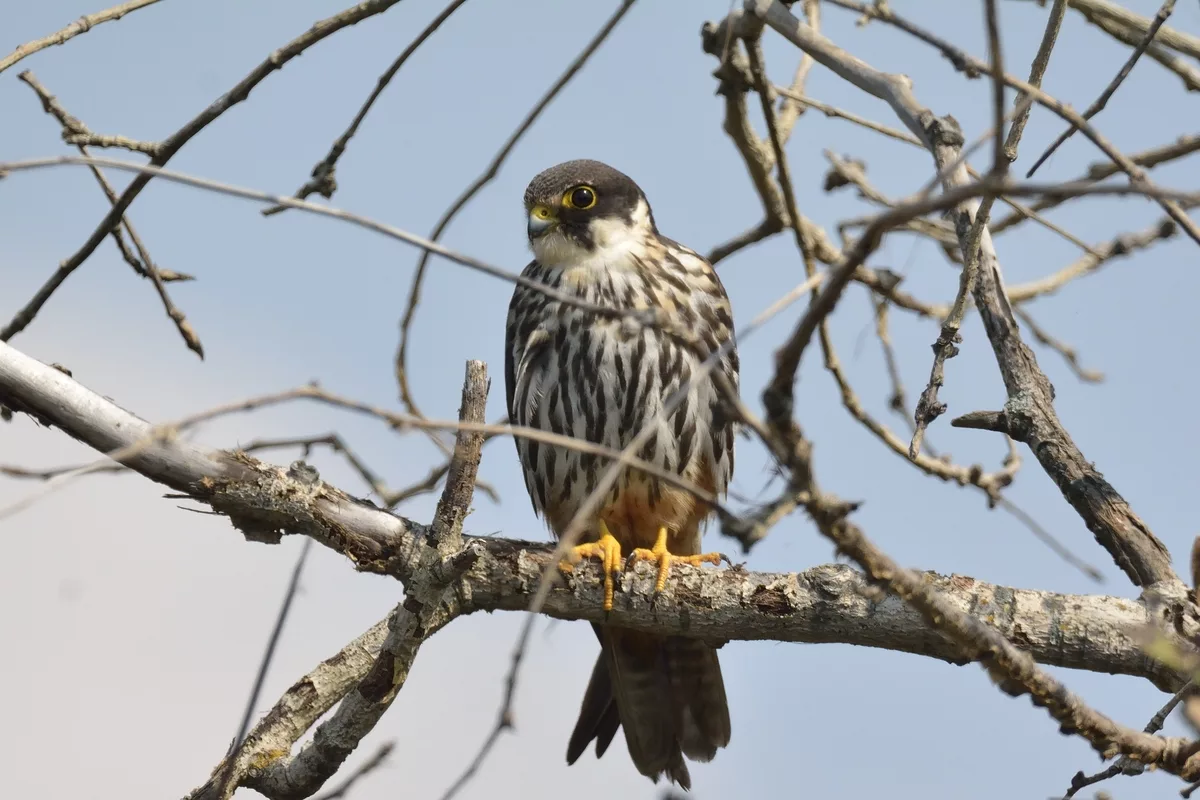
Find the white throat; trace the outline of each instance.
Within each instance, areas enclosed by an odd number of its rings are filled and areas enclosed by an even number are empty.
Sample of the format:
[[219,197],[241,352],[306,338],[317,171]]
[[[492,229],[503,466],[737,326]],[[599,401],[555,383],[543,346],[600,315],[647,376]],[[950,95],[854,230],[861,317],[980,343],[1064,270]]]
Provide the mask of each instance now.
[[630,222],[618,218],[600,219],[593,220],[589,226],[590,237],[596,246],[591,251],[578,244],[559,230],[553,230],[531,242],[531,248],[537,261],[545,267],[554,268],[574,268],[619,269],[633,266],[633,256],[641,255],[652,230],[649,208],[644,199],[639,201]]

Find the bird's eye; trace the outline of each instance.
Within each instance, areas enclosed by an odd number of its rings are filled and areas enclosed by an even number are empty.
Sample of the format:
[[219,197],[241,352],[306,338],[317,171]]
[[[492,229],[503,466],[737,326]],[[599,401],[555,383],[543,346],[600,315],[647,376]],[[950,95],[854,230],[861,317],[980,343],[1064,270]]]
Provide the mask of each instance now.
[[595,191],[591,187],[585,186],[578,186],[568,191],[563,198],[564,205],[571,209],[580,210],[585,210],[591,208],[596,204],[597,200]]

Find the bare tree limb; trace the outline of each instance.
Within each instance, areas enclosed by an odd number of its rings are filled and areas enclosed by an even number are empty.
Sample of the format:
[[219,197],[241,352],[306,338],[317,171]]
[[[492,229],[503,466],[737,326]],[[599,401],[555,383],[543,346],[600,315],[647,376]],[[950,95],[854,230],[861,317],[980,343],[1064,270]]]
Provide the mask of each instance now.
[[[1146,48],[1145,54],[1176,75],[1182,82],[1186,90],[1190,92],[1200,91],[1200,70],[1185,57],[1180,57],[1174,49],[1165,46],[1157,39]],[[1137,27],[1129,26],[1116,18],[1097,14],[1091,15],[1084,13],[1084,18],[1115,39],[1131,47],[1137,47],[1144,39],[1147,26]],[[1072,2],[1072,7],[1079,11],[1083,11],[1083,7]]]
[[352,787],[369,774],[383,765],[394,749],[396,744],[394,740],[383,743],[373,755],[361,764],[342,781],[337,788],[319,796],[316,800],[339,800],[347,795]]
[[1104,375],[1100,371],[1084,367],[1080,362],[1076,349],[1053,336],[1038,324],[1026,309],[1019,308],[1015,310],[1019,319],[1029,330],[1035,339],[1041,344],[1060,354],[1077,377],[1082,381],[1090,383],[1098,383],[1104,381]]
[[[1006,434],[1028,445],[1041,464],[1102,545],[1137,586],[1146,587],[1158,583],[1182,585],[1171,566],[1169,552],[1119,494],[1085,458],[1058,419],[1053,404],[1053,390],[1028,347],[1023,342],[1004,295],[999,276],[999,264],[989,232],[984,228],[978,245],[983,260],[973,292],[1009,395]],[[958,158],[964,137],[952,117],[938,118],[917,102],[906,80],[882,73],[841,50],[811,30],[776,1],[771,3],[764,13],[768,24],[854,85],[889,102],[905,124],[927,142],[940,171]],[[969,252],[968,234],[979,204],[973,200],[960,205],[958,230],[964,254]],[[968,183],[964,167],[947,176],[946,191]],[[748,8],[758,8],[754,0],[747,0]],[[1028,86],[1031,95],[1041,91]]]
[[[1115,147],[1079,114],[1037,87],[1010,75],[1004,75],[1004,82],[1073,125],[1088,138],[1129,177],[1131,183],[1146,185],[1151,183],[1143,170]],[[827,0],[832,4],[861,12],[866,17],[883,21],[935,47],[961,71],[972,78],[987,73],[987,65],[954,46],[894,13],[886,3],[865,4],[851,0]],[[1174,200],[1163,199],[1159,205],[1200,245],[1200,228]],[[918,133],[903,110],[888,97],[894,94],[871,80],[864,84],[855,84],[865,91],[889,102],[914,133]],[[815,57],[842,77],[853,81],[848,74],[863,76],[855,63],[863,63],[850,55],[851,62],[824,62],[819,56]],[[787,37],[788,26],[779,31]],[[840,63],[840,67],[833,67],[832,63]],[[883,90],[884,94],[878,94],[876,90]]]
[[[321,788],[378,722],[402,688],[419,649],[428,636],[462,613],[460,600],[447,590],[479,559],[474,547],[463,547],[461,524],[469,510],[483,436],[465,429],[460,431],[448,477],[427,542],[416,545],[410,574],[405,581],[405,600],[389,615],[387,635],[372,666],[353,689],[347,693],[332,716],[318,727],[309,743],[296,756],[288,758],[285,750],[264,751],[255,741],[247,740],[246,746],[230,754],[214,772],[215,779],[204,785],[196,797],[226,800],[242,782],[275,800],[309,797]],[[486,368],[482,362],[470,361],[467,366],[460,422],[480,424],[483,419],[488,387]],[[308,468],[306,484],[317,480],[315,470]],[[295,464],[289,473],[298,471]]]
[[[0,401],[33,411],[88,445],[107,453],[143,440],[148,444],[132,451],[126,463],[143,474],[214,507],[251,539],[276,542],[283,533],[302,533],[350,557],[360,570],[387,574],[408,582],[422,569],[429,528],[351,498],[319,480],[307,482],[243,454],[208,450],[176,437],[161,440],[150,435],[151,426],[57,371],[0,344]],[[770,638],[786,641],[845,641],[929,655],[956,662],[962,659],[960,647],[927,627],[916,612],[897,601],[872,602],[859,574],[845,567],[824,567],[802,574],[785,575],[678,568],[678,576],[652,604],[655,570],[646,564],[629,572],[610,621],[625,627],[711,639]],[[1118,599],[1002,589],[968,579],[928,577],[942,593],[940,603],[995,616],[998,626],[1020,625],[1022,643],[1043,663],[1144,676],[1171,686],[1171,672],[1143,655],[1133,633],[1148,619],[1140,604]],[[458,597],[471,599],[465,611],[526,609],[545,569],[556,563],[551,547],[494,538],[467,537],[467,548],[479,557],[461,577]],[[599,570],[585,563],[572,586],[549,591],[543,611],[551,616],[601,621]],[[279,736],[307,728],[302,719],[282,721],[272,712],[246,741],[263,753],[264,741],[280,742]],[[1177,768],[1178,751],[1134,739],[1152,749],[1156,759]],[[304,720],[323,714],[307,695]],[[1005,598],[998,606],[984,599],[998,592]]]
[[[454,0],[410,43],[377,80],[376,86],[356,114],[350,125],[334,143],[325,158],[312,168],[310,180],[298,189],[293,197],[303,200],[316,193],[327,199],[332,197],[337,188],[336,167],[338,161],[377,99],[409,58],[466,0]],[[270,216],[285,210],[288,206],[276,205],[262,211],[263,216]]]
[[272,630],[249,698],[237,734],[234,738],[229,752],[232,752],[241,745],[249,731],[251,722],[282,631],[293,604],[299,585],[301,575],[311,549],[312,539],[306,537],[294,567],[275,623]]
[[[1130,159],[1139,166],[1153,167],[1185,157],[1200,149],[1200,135],[1184,135],[1172,143],[1131,155]],[[1089,181],[1099,181],[1120,172],[1119,168],[1110,162],[1095,162],[1089,166],[1085,176],[1078,178],[1070,183],[1080,184]],[[994,235],[1000,233],[1023,221],[1019,214],[1013,214],[992,224],[991,229]],[[1034,210],[1041,211],[1056,207],[1069,198],[1054,196],[1048,196],[1036,201],[1032,206]]]
[[[198,336],[182,311],[175,306],[164,285],[167,278],[150,257],[149,253],[127,216],[122,216],[120,225],[112,229],[112,235],[126,261],[140,275],[151,280],[167,314],[182,337],[187,347],[203,359],[204,351]],[[86,145],[74,140],[74,133],[90,133],[82,122],[68,113],[30,71],[26,70],[17,77],[31,87],[42,102],[44,110],[58,120],[62,128],[64,138],[75,143],[81,154],[86,157],[91,155]],[[118,198],[117,194],[101,170],[93,165],[91,170],[110,203],[116,204]],[[135,258],[125,245],[121,232],[123,226],[139,254]],[[170,272],[172,280],[190,279],[192,277]]]
[[[1036,87],[1040,87],[1062,24],[1067,9],[1067,0],[1054,0],[1043,36],[1031,67],[1028,83]],[[1018,145],[1033,107],[1029,105],[1024,112],[1017,115],[1012,124],[1004,144],[1004,154],[1010,162],[1016,161],[1018,156]],[[1019,104],[1026,96],[1020,92],[1015,101]]]
[[[1062,800],[1069,800],[1082,789],[1121,774],[1130,775],[1141,775],[1144,771],[1146,766],[1126,756],[1123,756],[1112,765],[1099,773],[1089,776],[1080,771],[1072,778],[1071,785]],[[1154,734],[1161,730],[1165,724],[1166,719],[1186,696],[1194,690],[1192,680],[1183,685],[1151,719],[1143,730],[1148,734]]]
[[[1139,43],[1113,79],[1096,100],[1084,111],[1083,118],[1089,120],[1105,108],[1108,101],[1128,75],[1141,56],[1153,41],[1155,36],[1174,10],[1175,0],[1165,0]],[[1031,177],[1044,162],[1064,143],[1074,134],[1077,129],[1073,124],[1057,138],[1027,171],[1026,177]]]
[[[188,141],[232,107],[245,100],[261,81],[312,46],[342,29],[387,10],[400,0],[364,0],[359,3],[314,24],[304,33],[273,52],[232,88],[216,99],[198,115],[160,143],[160,148],[151,160],[150,166],[160,167],[166,164]],[[0,332],[0,341],[7,341],[27,327],[57,288],[84,262],[119,223],[126,210],[154,176],[155,172],[147,171],[134,177],[83,245],[60,265],[33,297]]]
[[[252,760],[264,765],[287,755],[292,745],[319,719],[339,702],[368,672],[387,635],[387,621],[386,617],[294,683],[251,731],[242,752],[252,745],[257,756]],[[207,782],[187,795],[187,800],[214,797],[218,794],[218,779],[237,765],[228,756],[217,768]]]
[[83,17],[54,34],[18,46],[12,54],[0,60],[0,72],[4,71],[30,55],[49,47],[63,44],[74,37],[87,32],[97,25],[118,20],[131,12],[158,2],[160,0],[130,0],[130,1]]
[[[1131,29],[1140,35],[1144,35],[1150,28],[1152,20],[1134,12],[1110,0],[1069,0],[1070,6],[1091,22],[1102,20],[1110,20]],[[1200,59],[1200,37],[1183,32],[1164,25],[1158,36],[1159,41],[1164,45],[1196,59]]]

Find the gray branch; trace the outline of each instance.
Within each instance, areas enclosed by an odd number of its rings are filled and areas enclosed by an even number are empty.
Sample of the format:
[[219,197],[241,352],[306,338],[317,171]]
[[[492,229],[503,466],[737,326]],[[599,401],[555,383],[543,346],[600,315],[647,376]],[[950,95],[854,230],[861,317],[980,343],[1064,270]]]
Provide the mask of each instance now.
[[[1053,389],[1021,335],[1006,294],[998,257],[987,225],[976,225],[982,203],[977,197],[958,205],[956,229],[965,263],[977,258],[975,274],[971,289],[1007,390],[1007,436],[1026,444],[1095,537],[1135,585],[1143,588],[1161,584],[1161,590],[1176,595],[1183,586],[1171,565],[1169,552],[1117,491],[1084,456],[1056,415]],[[799,20],[777,1],[746,0],[746,18],[756,13],[770,27],[855,87],[889,103],[901,121],[930,149],[946,192],[970,182],[962,152],[963,138],[957,122],[950,116],[938,117],[917,100],[908,77],[882,72],[843,50]],[[1028,94],[1037,95],[1034,87],[1027,87]],[[1082,119],[1072,120],[1081,128]]]
[[[277,542],[284,533],[306,535],[349,558],[359,570],[410,581],[421,571],[431,528],[355,498],[320,480],[308,482],[291,470],[263,462],[237,451],[212,450],[168,434],[93,392],[66,375],[0,343],[0,402],[55,426],[101,452],[116,454],[121,462],[150,479],[173,488],[227,516],[251,540]],[[846,643],[923,655],[955,663],[964,661],[957,647],[925,624],[918,613],[893,596],[879,599],[858,570],[829,564],[799,573],[759,573],[738,568],[719,570],[679,567],[664,593],[650,607],[655,574],[650,565],[640,564],[622,578],[618,601],[609,622],[641,631],[697,637],[712,641],[763,640]],[[929,572],[928,579],[959,607],[994,626],[1044,664],[1145,677],[1166,688],[1177,682],[1169,671],[1145,656],[1134,636],[1150,620],[1142,604],[1126,599],[1007,588],[960,576],[942,577]],[[501,538],[464,536],[465,546],[479,556],[454,587],[462,612],[525,609],[551,556],[550,545]],[[602,621],[600,574],[597,565],[581,564],[568,585],[553,589],[544,613],[560,619]]]

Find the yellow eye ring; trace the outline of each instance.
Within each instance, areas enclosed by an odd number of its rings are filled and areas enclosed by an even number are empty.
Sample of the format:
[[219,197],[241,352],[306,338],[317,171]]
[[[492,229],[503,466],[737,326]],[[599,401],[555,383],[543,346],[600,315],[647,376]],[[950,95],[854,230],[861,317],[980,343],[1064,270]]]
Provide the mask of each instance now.
[[567,208],[575,210],[586,210],[595,206],[597,202],[597,196],[595,191],[591,186],[585,185],[580,185],[570,189],[564,193],[562,200],[563,205]]

